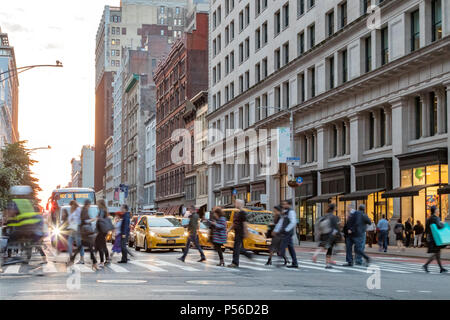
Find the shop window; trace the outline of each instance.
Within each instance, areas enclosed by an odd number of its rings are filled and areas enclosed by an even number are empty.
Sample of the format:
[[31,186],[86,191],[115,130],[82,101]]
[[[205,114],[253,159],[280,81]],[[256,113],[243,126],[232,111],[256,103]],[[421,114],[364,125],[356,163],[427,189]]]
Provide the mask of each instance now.
[[401,186],[404,187],[408,187],[412,186],[412,169],[408,169],[406,170],[402,170],[401,173]]
[[439,178],[439,165],[435,165],[431,166],[427,166],[426,169],[426,184],[438,184],[440,179]]
[[418,168],[414,168],[413,171],[413,184],[414,186],[418,185],[422,185],[426,183],[426,178],[425,180],[426,174],[425,167],[422,167]]

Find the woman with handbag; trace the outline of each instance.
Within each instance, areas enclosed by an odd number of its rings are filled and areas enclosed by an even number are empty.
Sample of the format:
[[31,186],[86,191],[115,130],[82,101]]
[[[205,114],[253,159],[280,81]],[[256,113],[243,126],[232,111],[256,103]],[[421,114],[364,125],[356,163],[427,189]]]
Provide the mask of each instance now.
[[106,241],[106,237],[109,231],[110,231],[114,228],[110,219],[109,218],[109,214],[104,200],[99,200],[97,203],[99,210],[99,214],[97,222],[97,228],[98,232],[95,241],[95,250],[99,252],[100,258],[100,262],[99,267],[103,268],[105,264],[105,258],[106,260],[106,265],[110,263],[109,253],[107,247]]
[[442,229],[444,226],[440,219],[436,214],[436,206],[433,206],[430,208],[431,214],[430,218],[427,218],[425,231],[427,235],[428,253],[433,253],[428,260],[423,266],[425,272],[429,273],[428,265],[433,261],[435,257],[440,268],[440,273],[445,273],[449,271],[443,267],[441,262],[440,253],[441,249],[446,246],[437,246],[434,240],[433,235],[431,229],[431,225],[435,223],[438,229]]
[[222,245],[227,242],[227,223],[223,212],[221,208],[218,207],[213,210],[213,218],[210,222],[212,230],[211,229],[212,238],[212,242],[219,256],[220,261],[217,266],[225,267],[222,249]]
[[81,244],[80,226],[81,222],[80,217],[81,213],[81,209],[76,201],[72,200],[70,203],[71,208],[68,216],[68,224],[67,228],[68,234],[68,240],[67,248],[69,256],[72,256],[73,248],[73,244],[75,240],[77,248],[80,248],[80,261],[76,264],[84,264],[84,248]]
[[92,225],[98,218],[90,218],[89,213],[89,209],[91,204],[91,200],[86,200],[81,212],[80,218],[81,222],[80,226],[81,238],[81,244],[70,258],[70,260],[67,265],[69,266],[73,265],[76,256],[80,251],[82,246],[84,245],[88,247],[90,252],[90,255],[92,263],[92,269],[95,271],[99,270],[96,259],[94,251],[94,242],[96,237],[96,233]]

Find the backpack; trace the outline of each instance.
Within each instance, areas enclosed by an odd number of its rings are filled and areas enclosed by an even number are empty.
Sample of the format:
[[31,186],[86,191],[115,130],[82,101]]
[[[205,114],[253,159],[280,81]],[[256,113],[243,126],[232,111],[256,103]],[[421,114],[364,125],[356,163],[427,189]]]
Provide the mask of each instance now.
[[327,234],[331,232],[332,230],[331,226],[331,222],[329,218],[325,216],[326,217],[321,217],[318,222],[318,227],[320,234]]
[[403,230],[402,225],[398,224],[397,224],[394,229],[394,233],[396,234],[400,234],[402,231]]

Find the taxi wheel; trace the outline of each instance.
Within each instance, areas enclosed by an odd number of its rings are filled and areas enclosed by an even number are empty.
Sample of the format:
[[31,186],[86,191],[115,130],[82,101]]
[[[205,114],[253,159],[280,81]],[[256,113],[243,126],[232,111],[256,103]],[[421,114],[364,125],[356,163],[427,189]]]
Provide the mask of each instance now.
[[148,248],[147,240],[145,237],[144,242],[144,250],[149,253],[152,251],[150,250],[152,249]]
[[134,246],[135,251],[140,251],[140,247],[138,247],[137,242],[135,239]]
[[170,252],[174,252],[175,249],[169,249]]

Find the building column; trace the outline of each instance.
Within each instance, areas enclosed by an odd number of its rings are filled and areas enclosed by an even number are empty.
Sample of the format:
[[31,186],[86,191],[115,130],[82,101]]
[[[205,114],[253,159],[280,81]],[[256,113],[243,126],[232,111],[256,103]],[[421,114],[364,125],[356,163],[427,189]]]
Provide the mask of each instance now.
[[380,129],[381,128],[380,121],[381,120],[380,117],[379,111],[377,108],[376,110],[372,110],[372,112],[374,116],[374,149],[380,147],[380,138],[381,134]]
[[429,136],[429,109],[428,94],[426,93],[420,93],[421,110],[422,116],[422,133],[421,138],[423,138]]
[[[364,147],[364,136],[363,117],[360,113],[356,113],[349,116],[349,138],[348,137],[350,152],[350,163],[357,163],[361,161]],[[350,181],[351,192],[356,191],[356,183],[355,170],[354,166],[351,166]],[[351,135],[352,139],[350,139]]]
[[443,87],[439,87],[434,89],[437,100],[437,123],[437,134],[441,134],[445,133],[445,120],[446,122],[445,115],[445,90]]
[[[327,167],[329,151],[329,140],[327,136],[327,129],[324,125],[320,125],[317,129],[317,167],[318,171]],[[322,191],[321,190],[321,177],[320,172],[318,172],[317,183],[317,194],[320,195]],[[321,205],[319,202],[316,206],[317,217],[320,217],[321,213]]]
[[[392,128],[392,137],[393,135],[392,144],[392,188],[398,188],[401,184],[401,174],[399,164],[399,160],[396,156],[406,152],[408,140],[408,127],[407,129],[408,110],[407,99],[402,97],[390,102],[392,109],[392,122],[396,124]],[[394,227],[400,217],[400,211],[401,209],[400,204],[401,198],[393,198],[393,210],[394,212],[390,222],[391,230],[389,238],[391,239],[391,244],[395,244],[395,234],[393,233]]]
[[344,123],[345,129],[346,127],[345,133],[346,131],[346,138],[345,136],[346,142],[346,147],[344,151],[345,156],[346,155],[350,154],[350,125],[349,121],[345,121]]
[[305,134],[305,139],[307,154],[306,159],[306,163],[310,163],[311,161],[311,138],[309,134]]
[[[444,87],[446,92],[446,96],[447,116],[447,120],[446,118],[447,123],[447,127],[449,130],[450,126],[450,115],[449,117],[450,111],[450,80],[444,83]],[[450,136],[449,138],[447,134],[447,141],[448,155],[450,158]],[[446,218],[446,222],[449,223],[450,223],[450,207]],[[450,170],[450,166],[449,164],[449,168]]]
[[392,144],[392,119],[391,108],[385,105],[384,110],[386,116],[385,131],[385,138],[386,146],[388,146]]
[[343,135],[342,123],[335,123],[336,127],[337,139],[337,153],[336,151],[337,157],[338,157],[342,155],[343,154],[342,151],[343,146],[342,143],[342,133]]

